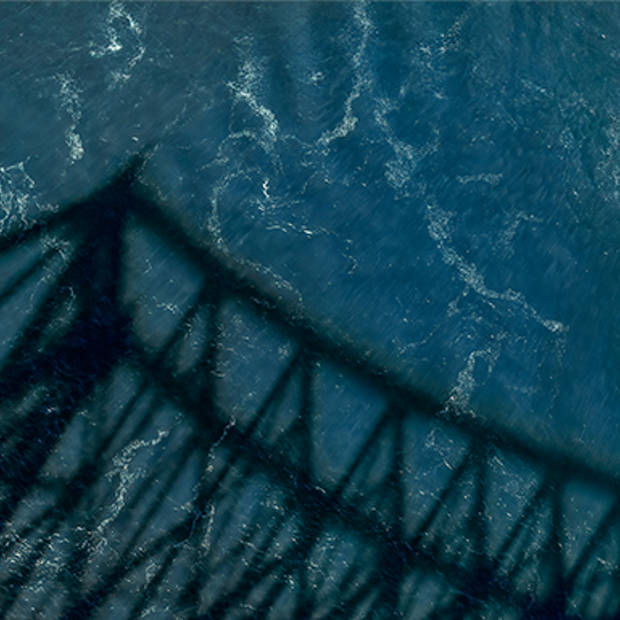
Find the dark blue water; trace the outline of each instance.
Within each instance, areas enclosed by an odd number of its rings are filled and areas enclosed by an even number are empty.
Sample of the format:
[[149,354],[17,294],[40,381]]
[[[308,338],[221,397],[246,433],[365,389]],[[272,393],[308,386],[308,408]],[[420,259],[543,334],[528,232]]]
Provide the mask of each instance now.
[[579,444],[579,450],[613,453],[620,437],[618,419],[620,335],[617,310],[620,267],[620,10],[616,4],[356,4],[334,3],[300,4],[3,4],[0,10],[0,200],[4,227],[86,192],[147,145],[156,149],[145,172],[165,198],[221,247],[258,265],[278,281],[284,295],[301,299],[313,315],[327,319],[411,371],[412,380],[487,415],[495,415],[531,432]]

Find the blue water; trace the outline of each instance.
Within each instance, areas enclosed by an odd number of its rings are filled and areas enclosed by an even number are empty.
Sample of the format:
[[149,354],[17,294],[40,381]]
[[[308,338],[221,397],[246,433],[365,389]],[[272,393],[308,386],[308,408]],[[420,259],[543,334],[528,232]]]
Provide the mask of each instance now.
[[119,167],[131,153],[156,145],[146,173],[166,199],[218,245],[270,272],[285,296],[301,299],[314,316],[328,319],[363,342],[386,353],[416,381],[443,396],[528,430],[611,455],[619,444],[620,334],[617,309],[620,281],[620,7],[614,4],[555,4],[335,3],[307,4],[4,4],[0,6],[0,197],[3,226],[9,226],[84,193]]

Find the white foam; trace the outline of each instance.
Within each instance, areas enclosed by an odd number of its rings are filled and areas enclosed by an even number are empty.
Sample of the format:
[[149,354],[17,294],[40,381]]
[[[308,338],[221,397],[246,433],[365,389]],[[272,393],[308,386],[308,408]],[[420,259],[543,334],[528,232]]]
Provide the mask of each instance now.
[[454,266],[461,280],[482,297],[488,300],[500,300],[508,302],[520,307],[523,312],[552,333],[565,332],[568,328],[559,321],[543,318],[538,313],[527,301],[522,293],[509,288],[502,292],[496,291],[487,287],[484,278],[475,265],[465,260],[451,245],[451,235],[449,231],[449,222],[453,214],[442,210],[431,202],[427,206],[428,233],[435,242],[444,262],[450,266]]
[[503,177],[503,173],[482,173],[477,175],[473,175],[457,176],[456,179],[460,184],[466,184],[476,182],[483,182],[495,186],[499,184]]
[[68,131],[65,136],[67,144],[69,148],[69,155],[70,159],[74,162],[80,160],[84,155],[84,149],[82,144],[80,135],[74,131]]
[[145,473],[141,470],[132,470],[131,465],[137,454],[141,449],[155,446],[158,444],[170,434],[170,430],[159,430],[157,436],[151,440],[135,440],[123,448],[123,450],[113,458],[113,468],[105,475],[108,479],[118,476],[119,482],[112,505],[110,506],[109,515],[101,521],[97,527],[97,533],[102,536],[106,527],[116,519],[125,505],[127,495],[135,481],[141,477]]
[[211,539],[215,517],[215,505],[211,504],[208,509],[208,517],[203,538],[202,536],[201,546],[205,554],[209,552],[211,547]]
[[247,173],[245,171],[235,170],[224,175],[214,186],[209,199],[210,208],[210,212],[207,218],[206,223],[207,229],[212,237],[215,244],[221,248],[225,249],[225,243],[223,238],[220,218],[219,214],[220,196],[232,181],[240,177],[245,177]]
[[428,142],[421,147],[416,148],[398,137],[387,120],[387,115],[397,108],[397,103],[386,99],[378,99],[374,114],[375,121],[382,131],[385,139],[393,151],[395,158],[386,162],[386,170],[385,175],[389,185],[394,189],[402,193],[405,192],[419,163],[425,158],[439,150],[439,131],[435,128]]
[[607,141],[606,145],[601,148],[601,158],[596,167],[596,178],[601,188],[610,200],[617,203],[620,199],[620,116],[613,111],[608,110],[607,114],[609,122],[604,131]]
[[438,49],[442,54],[449,50],[452,51],[458,51],[461,47],[461,36],[463,27],[471,15],[472,7],[468,6],[455,20],[445,33],[440,35],[439,39],[440,43]]
[[250,137],[257,140],[266,152],[271,152],[278,137],[279,129],[279,122],[272,110],[258,100],[261,96],[259,85],[263,83],[263,67],[252,58],[246,58],[240,67],[236,81],[227,84],[233,95],[235,102],[244,102],[257,117],[262,121],[263,129],[260,136],[256,136],[251,132],[246,130],[238,135],[231,134],[230,138],[241,137]]
[[[99,58],[118,55],[131,40],[135,48],[135,52],[122,66],[111,73],[113,85],[126,82],[130,79],[134,67],[141,61],[144,56],[146,49],[143,43],[143,28],[128,11],[122,2],[110,2],[108,14],[104,26],[105,41],[99,45],[91,43],[89,52],[92,57]],[[122,38],[125,31],[125,39]]]
[[60,88],[60,99],[61,107],[69,116],[71,120],[69,126],[65,132],[65,142],[69,149],[69,157],[72,163],[81,159],[84,155],[84,150],[80,136],[77,131],[77,127],[82,116],[82,111],[80,95],[81,93],[74,78],[70,74],[64,73],[57,74],[55,79],[59,82]]
[[35,186],[35,182],[27,173],[24,166],[26,160],[6,166],[0,166],[0,210],[2,214],[0,217],[0,231],[4,231],[15,225],[16,219],[19,225],[27,225],[27,208],[32,199],[31,191]]
[[334,140],[344,137],[356,129],[358,119],[353,113],[353,104],[361,95],[364,89],[369,87],[371,82],[366,69],[365,55],[368,41],[373,25],[366,11],[366,3],[359,2],[354,5],[354,18],[361,32],[360,44],[352,58],[353,74],[353,86],[345,101],[344,108],[344,113],[339,123],[333,129],[323,132],[317,142],[320,146],[326,147]]
[[490,345],[485,348],[474,350],[469,354],[465,365],[458,374],[456,384],[452,390],[450,396],[450,401],[460,407],[467,407],[472,394],[476,385],[474,374],[476,365],[480,359],[487,362],[487,376],[491,374],[499,357],[501,350],[501,341],[504,337],[504,334],[500,334]]
[[523,211],[519,211],[515,214],[510,216],[505,228],[500,234],[498,238],[498,245],[503,248],[504,253],[508,256],[512,256],[514,253],[514,249],[512,243],[519,227],[523,223],[541,223],[542,219],[532,214],[527,213]]

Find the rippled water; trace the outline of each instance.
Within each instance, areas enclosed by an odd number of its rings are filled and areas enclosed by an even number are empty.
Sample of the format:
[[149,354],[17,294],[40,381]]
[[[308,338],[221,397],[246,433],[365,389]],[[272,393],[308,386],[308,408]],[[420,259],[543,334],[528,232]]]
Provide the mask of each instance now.
[[327,318],[372,347],[384,350],[410,371],[412,379],[473,408],[510,419],[519,426],[613,451],[618,442],[620,339],[616,306],[620,276],[620,111],[619,107],[620,9],[615,4],[446,4],[442,3],[184,4],[86,4],[0,5],[0,197],[2,226],[10,225],[87,191],[147,144],[155,150],[146,171],[165,197],[220,246],[261,266],[289,295],[301,298],[313,315]]

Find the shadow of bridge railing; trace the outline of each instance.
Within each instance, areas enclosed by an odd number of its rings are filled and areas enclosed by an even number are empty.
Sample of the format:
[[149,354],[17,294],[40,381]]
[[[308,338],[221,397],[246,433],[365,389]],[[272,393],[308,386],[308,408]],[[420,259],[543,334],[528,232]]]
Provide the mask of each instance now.
[[24,229],[6,232],[0,241],[0,313],[3,323],[0,440],[0,616],[10,618],[168,617],[193,618],[265,617],[280,618],[611,618],[620,615],[619,475],[440,401],[323,324],[314,323],[299,304],[290,304],[256,273],[200,241],[182,223],[171,217],[136,179],[137,163],[100,191]]

